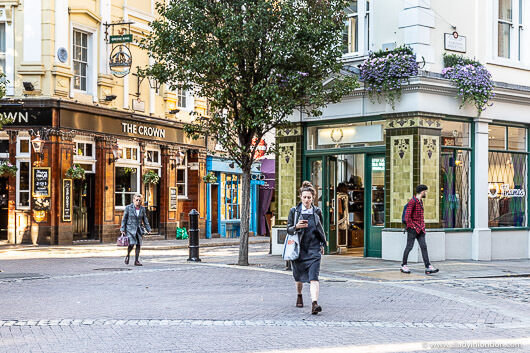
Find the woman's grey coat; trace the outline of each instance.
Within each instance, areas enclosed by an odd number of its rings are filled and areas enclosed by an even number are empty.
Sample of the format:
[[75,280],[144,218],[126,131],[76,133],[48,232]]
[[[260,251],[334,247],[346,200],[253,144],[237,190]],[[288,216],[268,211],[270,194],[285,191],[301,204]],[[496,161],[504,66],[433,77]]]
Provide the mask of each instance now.
[[[136,209],[134,203],[126,206],[122,220],[120,231],[125,232],[129,239],[129,245],[139,244],[141,245],[143,236],[145,232],[144,226],[147,232],[151,232],[151,228],[148,221],[145,207],[140,206],[140,211],[138,217],[136,214]],[[138,233],[138,237],[136,236]]]
[[[298,234],[300,242],[304,234],[304,228],[296,229],[296,225],[300,216],[302,208],[302,203],[300,203],[295,207],[291,208],[288,216],[287,229],[287,234]],[[321,244],[323,246],[327,245],[327,240],[325,234],[322,222],[323,222],[323,218],[321,209],[316,206],[313,206],[313,214],[315,218],[315,223],[319,232]]]

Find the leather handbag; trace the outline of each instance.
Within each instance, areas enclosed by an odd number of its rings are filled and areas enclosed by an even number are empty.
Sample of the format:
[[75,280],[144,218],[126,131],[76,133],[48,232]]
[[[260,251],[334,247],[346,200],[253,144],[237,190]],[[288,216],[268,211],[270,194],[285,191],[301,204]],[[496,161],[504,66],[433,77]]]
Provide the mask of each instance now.
[[117,246],[123,246],[121,247],[129,246],[129,237],[123,234],[118,237],[117,240]]

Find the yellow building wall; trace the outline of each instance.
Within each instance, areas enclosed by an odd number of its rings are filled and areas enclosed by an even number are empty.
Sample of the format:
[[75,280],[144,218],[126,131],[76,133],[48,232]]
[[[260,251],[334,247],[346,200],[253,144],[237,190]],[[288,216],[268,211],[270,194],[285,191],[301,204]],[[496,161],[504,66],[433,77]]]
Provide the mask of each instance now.
[[[156,18],[154,0],[128,0],[124,6],[124,0],[111,0],[110,15],[101,13],[105,1],[95,0],[69,0],[67,4],[68,10],[68,59],[64,64],[56,60],[58,46],[55,38],[56,0],[42,0],[41,28],[42,48],[41,62],[24,62],[24,18],[24,2],[12,7],[15,36],[14,52],[15,56],[14,98],[32,97],[37,98],[56,98],[133,112],[133,100],[143,102],[144,110],[136,110],[136,112],[183,122],[191,122],[190,111],[197,108],[201,115],[206,115],[206,100],[195,97],[193,108],[182,109],[176,107],[177,95],[162,85],[157,92],[152,93],[148,79],[143,79],[138,89],[137,67],[145,68],[150,64],[147,52],[139,48],[138,43],[149,28],[149,22]],[[105,36],[105,28],[102,24],[109,16],[111,22],[128,21],[134,22],[130,28],[133,35],[133,42],[128,45],[132,55],[132,65],[129,75],[123,78],[113,77],[108,68],[108,61],[113,45],[102,43]],[[73,90],[72,82],[74,73],[72,65],[73,45],[73,27],[88,31],[93,38],[91,50],[97,51],[89,58],[98,58],[89,62],[92,72],[91,80],[97,82],[90,93]],[[29,93],[24,90],[23,83],[28,81],[34,84],[35,90]],[[116,95],[116,99],[109,102],[105,100],[105,96]],[[170,110],[181,109],[176,114],[170,114]],[[105,58],[105,67],[103,67],[101,57]],[[109,27],[108,34],[112,35],[112,27]],[[119,28],[115,27],[116,33]]]

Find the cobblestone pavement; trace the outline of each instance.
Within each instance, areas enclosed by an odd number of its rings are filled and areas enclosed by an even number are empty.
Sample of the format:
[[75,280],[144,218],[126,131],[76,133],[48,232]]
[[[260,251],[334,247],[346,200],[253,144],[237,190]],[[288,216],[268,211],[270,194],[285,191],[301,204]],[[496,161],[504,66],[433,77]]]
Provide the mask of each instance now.
[[[304,287],[305,308],[296,308],[292,275],[283,269],[285,263],[278,258],[267,255],[267,244],[251,245],[251,266],[244,268],[232,265],[237,261],[237,247],[201,249],[202,263],[187,263],[187,251],[180,249],[142,251],[143,268],[123,265],[123,249],[106,248],[12,249],[0,252],[0,352],[322,352],[530,352],[530,331],[529,282],[526,277],[470,278],[495,276],[500,270],[491,264],[456,262],[441,263],[441,276],[401,277],[395,263],[372,259],[356,259],[330,256],[323,259],[320,303],[324,310],[319,316],[311,315],[309,289]],[[522,276],[530,261],[504,262],[501,268]],[[420,274],[421,266],[412,266]]]

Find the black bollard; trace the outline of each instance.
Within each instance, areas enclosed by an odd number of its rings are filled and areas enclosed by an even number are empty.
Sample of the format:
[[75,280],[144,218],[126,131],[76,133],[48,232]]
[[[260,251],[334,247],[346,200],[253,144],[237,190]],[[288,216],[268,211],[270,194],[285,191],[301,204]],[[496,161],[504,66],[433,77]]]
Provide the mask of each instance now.
[[199,234],[198,221],[199,213],[193,208],[189,213],[189,253],[189,257],[187,261],[200,262],[199,253]]

